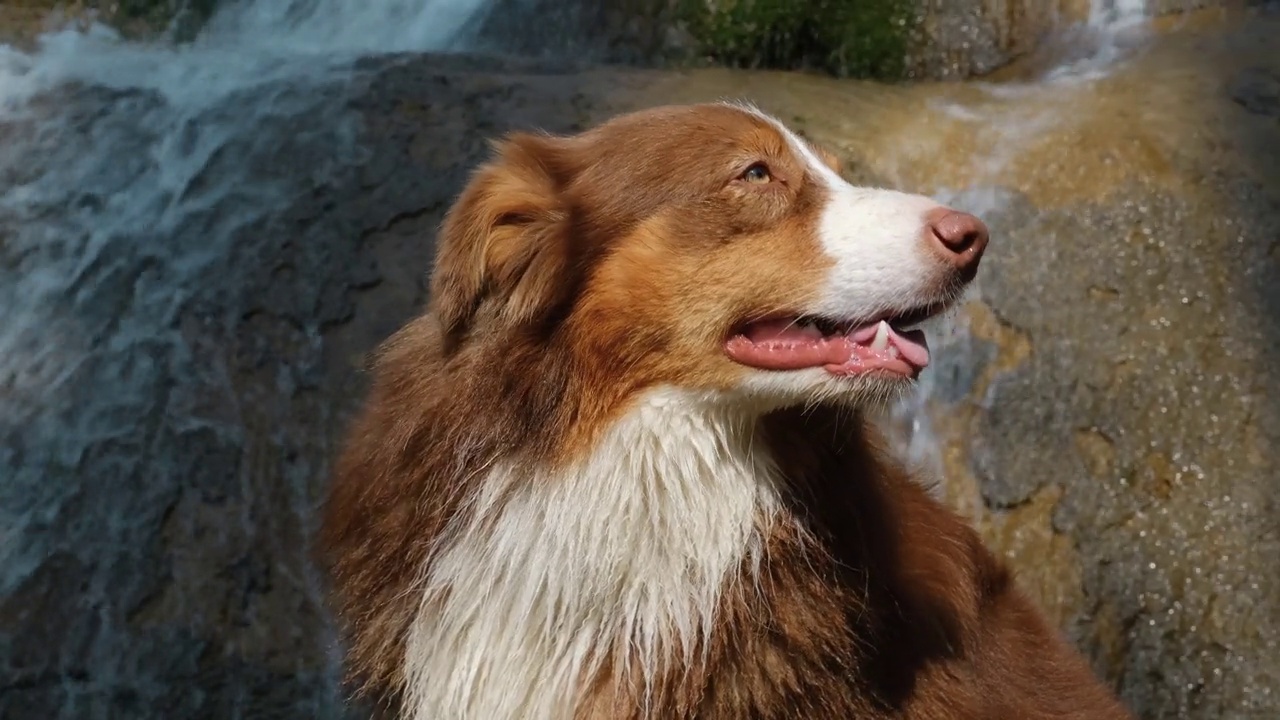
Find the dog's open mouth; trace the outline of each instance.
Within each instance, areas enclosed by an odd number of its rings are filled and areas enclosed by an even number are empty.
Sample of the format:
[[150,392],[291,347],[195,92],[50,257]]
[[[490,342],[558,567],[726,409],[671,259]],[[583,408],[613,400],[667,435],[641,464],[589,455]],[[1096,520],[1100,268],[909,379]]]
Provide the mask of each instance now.
[[754,368],[778,371],[821,368],[834,375],[859,375],[877,372],[914,378],[929,364],[929,353],[924,332],[913,327],[936,313],[937,308],[923,308],[885,317],[870,322],[842,322],[820,317],[806,316],[777,317],[748,323],[742,326],[726,341],[725,350],[729,357],[739,363]]

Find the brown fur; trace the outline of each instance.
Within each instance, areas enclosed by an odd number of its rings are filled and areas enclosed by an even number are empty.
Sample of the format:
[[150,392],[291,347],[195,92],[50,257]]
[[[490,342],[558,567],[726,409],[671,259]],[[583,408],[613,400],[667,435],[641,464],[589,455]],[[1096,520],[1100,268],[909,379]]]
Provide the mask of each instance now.
[[[829,264],[807,230],[822,198],[776,130],[734,109],[702,106],[629,115],[572,139],[517,134],[498,146],[495,160],[479,170],[450,213],[442,230],[430,308],[387,342],[378,355],[370,397],[339,460],[321,541],[331,565],[338,613],[347,628],[351,677],[394,708],[408,628],[418,608],[417,580],[432,551],[491,463],[500,458],[553,468],[580,458],[639,391],[662,384],[728,389],[745,371],[718,351],[732,323],[810,301],[813,276]],[[787,511],[772,527],[759,585],[726,592],[705,665],[668,668],[651,690],[649,716],[612,666],[588,680],[579,720],[642,718],[1122,718],[1128,715],[1010,581],[1008,573],[960,520],[888,463],[859,419],[820,407],[773,413],[756,430],[785,471],[790,490]],[[734,181],[744,164],[767,157],[774,181],[758,188]]]

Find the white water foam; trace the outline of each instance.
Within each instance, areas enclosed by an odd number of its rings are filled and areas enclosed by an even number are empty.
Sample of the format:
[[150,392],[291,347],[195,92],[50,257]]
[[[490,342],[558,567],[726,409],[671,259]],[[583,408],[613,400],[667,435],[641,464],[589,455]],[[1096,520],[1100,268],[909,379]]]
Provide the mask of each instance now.
[[380,53],[462,49],[468,40],[467,28],[493,3],[489,0],[257,0],[249,3],[233,4],[213,19],[201,36],[205,42],[257,48],[270,47],[274,52],[292,55],[375,55]]
[[126,42],[109,27],[94,23],[84,30],[66,29],[41,36],[36,53],[28,54],[0,45],[0,110],[12,110],[32,94],[72,80],[112,87],[157,89],[173,102],[184,105],[216,103],[229,92],[299,75],[308,76],[348,64],[355,58],[391,53],[466,49],[469,28],[492,4],[491,0],[253,0],[230,4],[214,15],[193,42],[176,45],[163,41],[147,43]]
[[1074,46],[1085,52],[1061,64],[1049,72],[1045,80],[1080,79],[1091,79],[1104,75],[1146,39],[1149,28],[1148,0],[1092,0],[1088,20],[1071,41]]

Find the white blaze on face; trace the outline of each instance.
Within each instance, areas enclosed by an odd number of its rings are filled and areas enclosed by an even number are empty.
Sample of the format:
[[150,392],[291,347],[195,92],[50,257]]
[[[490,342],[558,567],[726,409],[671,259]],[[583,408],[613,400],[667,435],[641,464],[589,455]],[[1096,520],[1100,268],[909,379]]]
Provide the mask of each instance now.
[[941,205],[928,197],[889,190],[857,187],[847,182],[816,155],[807,143],[774,118],[754,109],[747,110],[773,124],[787,139],[795,153],[808,163],[812,178],[826,187],[828,196],[817,230],[821,243],[834,262],[819,301],[808,310],[811,314],[840,319],[868,319],[890,310],[905,311],[937,300],[936,281],[942,268],[925,243],[927,229],[926,214]]
[[819,232],[824,248],[836,260],[822,299],[814,310],[816,314],[834,317],[866,318],[892,309],[904,310],[934,302],[937,298],[938,261],[930,253],[923,237],[927,230],[924,215],[939,205],[927,197],[886,190],[855,188],[824,167],[833,179],[830,199],[823,213]]

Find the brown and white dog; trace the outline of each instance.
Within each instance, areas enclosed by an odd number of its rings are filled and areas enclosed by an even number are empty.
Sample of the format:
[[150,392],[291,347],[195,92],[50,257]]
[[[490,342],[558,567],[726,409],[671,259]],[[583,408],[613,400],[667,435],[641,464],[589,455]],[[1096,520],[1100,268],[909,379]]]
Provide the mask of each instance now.
[[837,718],[1125,718],[1127,713],[1023,595],[974,532],[884,457],[860,412],[908,387],[929,360],[922,333],[909,327],[950,306],[973,277],[988,238],[981,221],[917,195],[851,186],[834,158],[754,108],[720,104],[662,108],[625,115],[574,137],[511,134],[473,178],[442,225],[429,308],[379,350],[372,392],[339,462],[323,531],[353,676],[396,715],[415,720],[545,720]]

